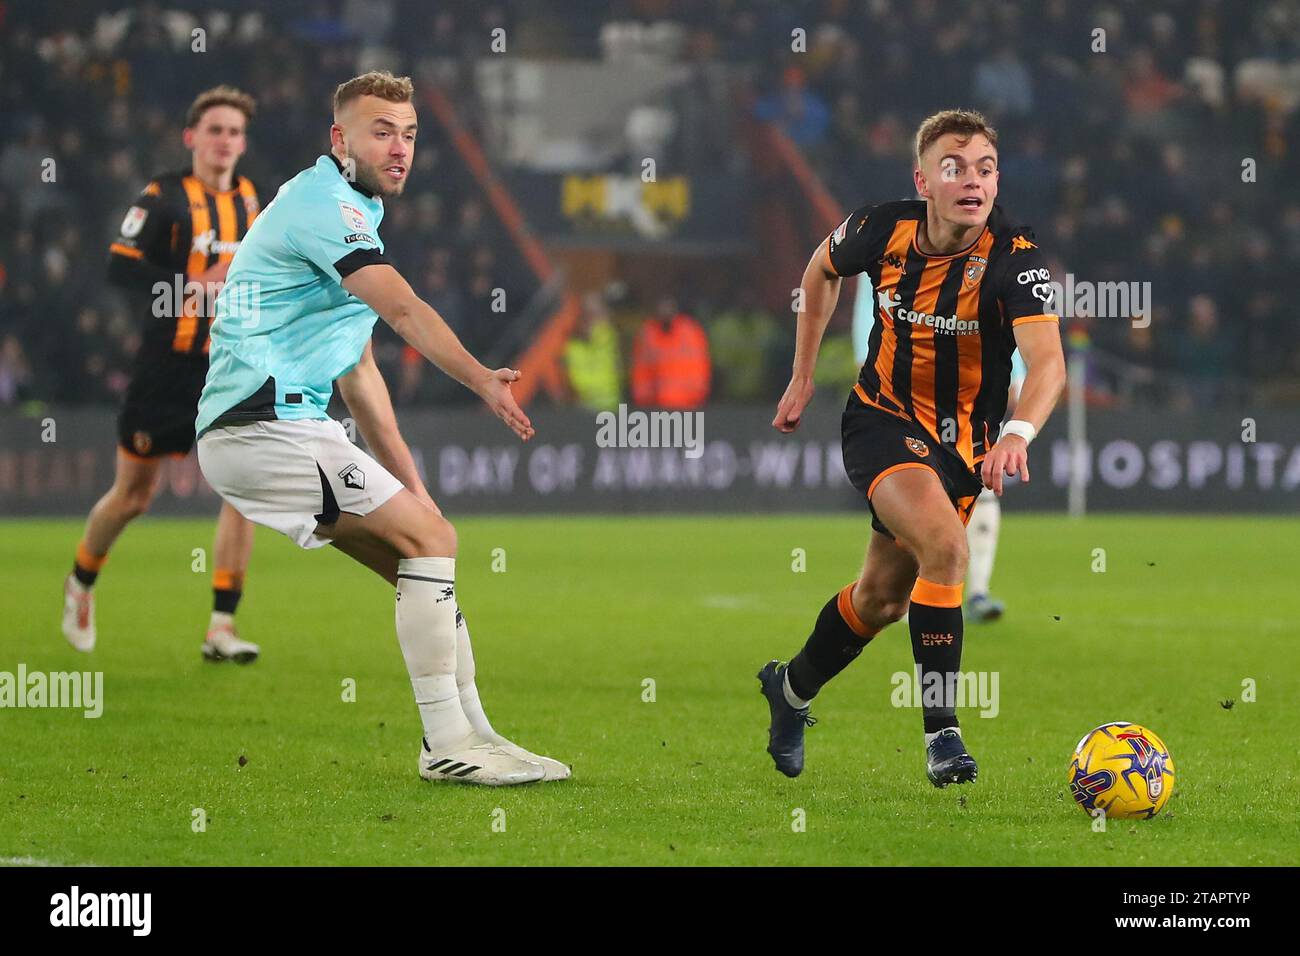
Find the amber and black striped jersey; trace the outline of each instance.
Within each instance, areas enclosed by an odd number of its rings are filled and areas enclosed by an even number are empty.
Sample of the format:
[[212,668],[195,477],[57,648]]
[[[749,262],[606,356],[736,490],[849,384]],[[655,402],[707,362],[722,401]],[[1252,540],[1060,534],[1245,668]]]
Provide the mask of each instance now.
[[996,203],[982,233],[969,247],[953,255],[935,256],[921,252],[917,243],[918,228],[926,217],[926,201],[906,200],[859,208],[843,222],[827,240],[827,269],[842,277],[867,272],[873,287],[876,314],[867,356],[854,389],[861,401],[919,424],[941,444],[952,449],[973,468],[996,441],[1006,407],[1015,343],[1012,328],[1025,322],[1060,321],[1051,308],[1051,276],[1030,228],[1014,224]]
[[[190,172],[163,174],[149,183],[127,212],[117,237],[110,247],[108,278],[114,284],[148,299],[148,310],[142,317],[146,330],[142,336],[141,358],[184,355],[206,358],[214,296],[184,295],[184,285],[214,264],[230,261],[260,209],[257,191],[248,177],[236,176],[234,188],[224,191],[212,190]],[[170,291],[159,296],[159,282]]]

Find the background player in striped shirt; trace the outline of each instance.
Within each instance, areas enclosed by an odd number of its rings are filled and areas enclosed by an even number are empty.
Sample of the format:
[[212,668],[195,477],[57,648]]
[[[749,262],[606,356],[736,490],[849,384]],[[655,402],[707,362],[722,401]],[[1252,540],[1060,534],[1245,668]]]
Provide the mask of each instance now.
[[[256,188],[248,178],[236,175],[236,166],[246,150],[247,125],[255,110],[254,98],[232,87],[219,86],[199,94],[189,109],[183,139],[193,158],[190,170],[161,175],[149,183],[125,215],[118,238],[110,245],[109,280],[129,294],[142,324],[141,344],[119,421],[115,483],[91,510],[66,586],[62,633],[77,650],[92,651],[96,640],[93,587],[114,542],[129,523],[149,509],[158,484],[162,456],[184,457],[194,445],[194,415],[208,367],[209,328],[212,308],[233,256],[260,209]],[[206,660],[248,663],[258,658],[259,646],[239,639],[233,619],[241,594],[253,540],[253,525],[224,502],[218,519],[214,546],[213,607],[202,652]]]
[[[975,780],[977,766],[962,742],[955,710],[955,682],[960,669],[963,631],[962,595],[969,554],[964,526],[983,486],[1001,495],[1005,474],[1028,480],[1027,446],[1048,417],[1065,383],[1058,316],[1050,310],[1050,274],[1031,232],[998,208],[997,134],[978,113],[948,109],[924,120],[916,134],[914,181],[919,199],[861,207],[816,250],[804,274],[793,374],[772,424],[782,432],[794,432],[813,393],[813,373],[822,336],[837,301],[842,277],[867,272],[873,283],[878,314],[865,362],[842,417],[844,467],[874,516],[863,573],[825,604],[804,647],[787,665],[771,660],[758,675],[771,712],[768,750],[780,771],[793,777],[802,771],[810,702],[822,686],[847,666],[882,628],[908,614],[913,651],[921,682],[928,777],[936,787]],[[1014,353],[1019,348],[1028,370],[1014,420],[1002,426]]]

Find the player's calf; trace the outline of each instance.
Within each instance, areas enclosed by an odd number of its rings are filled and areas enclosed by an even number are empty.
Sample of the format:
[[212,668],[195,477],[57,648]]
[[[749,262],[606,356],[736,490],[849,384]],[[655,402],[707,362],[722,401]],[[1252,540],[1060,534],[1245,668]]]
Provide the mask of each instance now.
[[809,714],[810,703],[823,686],[853,661],[877,632],[860,619],[854,607],[853,594],[858,582],[853,582],[843,588],[824,605],[804,646],[786,666],[772,660],[758,674],[762,692],[768,701],[770,714],[768,752],[780,772],[792,777],[801,773],[804,763],[804,729],[816,722]]
[[458,606],[456,616],[457,648],[456,682],[462,710],[473,728],[480,742],[490,744],[510,756],[542,767],[544,781],[555,781],[568,779],[572,772],[570,767],[551,757],[534,753],[516,744],[495,730],[488,719],[476,685],[476,666],[467,625],[463,614]]
[[[952,771],[956,776],[974,780],[974,762],[961,743],[956,712],[956,685],[960,674],[963,639],[963,586],[969,555],[965,529],[957,512],[933,474],[912,469],[886,479],[872,502],[879,516],[917,558],[917,576],[910,595],[909,626],[914,659],[922,689],[922,711],[928,767],[953,761],[965,769]],[[936,758],[930,747],[941,740],[941,753]]]
[[845,586],[824,605],[803,648],[791,661],[786,674],[792,701],[811,701],[823,686],[850,664],[857,657],[879,630],[861,619],[856,610],[853,595],[859,584],[855,581]]
[[902,619],[908,612],[910,600],[907,594],[870,592],[863,582],[859,582],[857,589],[853,593],[854,608],[860,620],[870,629],[877,632],[885,627]]

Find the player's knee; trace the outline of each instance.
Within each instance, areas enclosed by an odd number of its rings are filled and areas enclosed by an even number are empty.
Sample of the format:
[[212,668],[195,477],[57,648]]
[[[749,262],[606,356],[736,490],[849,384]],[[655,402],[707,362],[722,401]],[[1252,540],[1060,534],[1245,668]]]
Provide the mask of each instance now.
[[420,521],[406,531],[407,540],[403,549],[408,557],[431,556],[444,556],[455,557],[457,552],[457,536],[453,524],[442,516],[430,512],[426,515],[422,515]]
[[148,511],[153,499],[153,489],[149,486],[126,486],[116,489],[115,500],[116,509],[120,515],[128,519],[133,519],[142,515]]
[[881,590],[860,584],[854,593],[855,610],[863,622],[873,629],[878,629],[901,619],[908,611],[910,601],[908,593],[900,594]]
[[878,606],[878,615],[883,625],[899,621],[907,614],[910,603],[910,598],[906,596],[884,600]]
[[938,536],[926,543],[921,550],[921,563],[923,573],[946,576],[960,576],[965,574],[969,557],[968,543],[964,528],[959,528],[957,532],[949,533]]

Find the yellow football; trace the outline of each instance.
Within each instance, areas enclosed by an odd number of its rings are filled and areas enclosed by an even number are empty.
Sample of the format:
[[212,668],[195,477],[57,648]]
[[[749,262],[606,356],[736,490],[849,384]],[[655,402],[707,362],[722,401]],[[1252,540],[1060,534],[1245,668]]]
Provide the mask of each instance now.
[[1166,745],[1155,733],[1140,725],[1127,722],[1112,722],[1100,726],[1083,737],[1074,751],[1069,769],[1069,786],[1077,804],[1092,817],[1100,810],[1110,819],[1151,818],[1163,808],[1173,791],[1175,780],[1175,767]]

